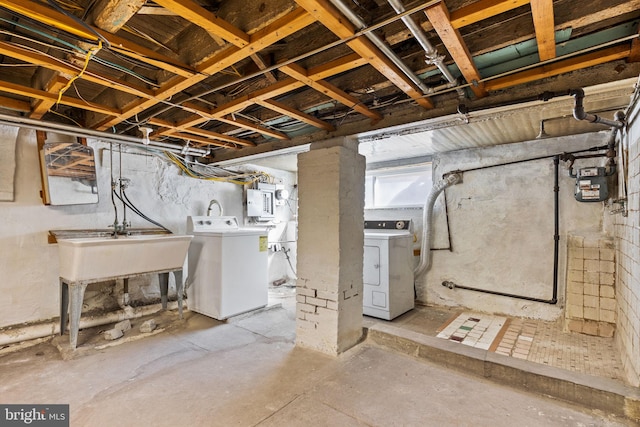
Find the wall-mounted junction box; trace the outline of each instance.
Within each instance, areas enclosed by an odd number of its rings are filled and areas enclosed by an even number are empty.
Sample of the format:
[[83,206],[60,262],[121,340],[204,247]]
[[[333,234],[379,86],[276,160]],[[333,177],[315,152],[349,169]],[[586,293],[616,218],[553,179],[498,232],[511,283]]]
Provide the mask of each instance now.
[[262,183],[258,183],[258,189],[247,189],[247,216],[255,218],[260,221],[268,221],[275,218],[275,211],[276,199],[275,195],[276,189],[276,185]]

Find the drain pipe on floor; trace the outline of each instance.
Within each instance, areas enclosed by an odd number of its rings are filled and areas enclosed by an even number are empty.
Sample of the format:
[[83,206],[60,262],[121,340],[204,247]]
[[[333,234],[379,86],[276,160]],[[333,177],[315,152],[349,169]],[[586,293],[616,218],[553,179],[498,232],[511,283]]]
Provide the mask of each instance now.
[[416,279],[424,272],[429,269],[431,262],[431,240],[433,225],[433,209],[437,198],[447,187],[461,182],[461,174],[454,172],[445,175],[439,182],[434,185],[425,203],[423,211],[423,229],[421,245],[420,262],[413,272]]
[[[26,341],[53,336],[60,333],[60,321],[58,320],[11,328],[0,330],[0,348],[4,346],[21,342]],[[126,307],[125,309],[107,313],[97,316],[83,316],[80,321],[80,329],[106,325],[129,319],[134,319],[160,312],[163,306],[159,303],[138,307]],[[168,310],[177,310],[177,302],[173,301],[168,303]]]

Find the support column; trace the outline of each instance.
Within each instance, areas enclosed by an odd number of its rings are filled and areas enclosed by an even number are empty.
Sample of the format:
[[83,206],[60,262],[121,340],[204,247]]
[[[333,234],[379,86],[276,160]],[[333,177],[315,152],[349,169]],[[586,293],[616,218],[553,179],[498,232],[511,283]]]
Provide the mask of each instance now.
[[333,355],[343,352],[358,343],[362,337],[362,310],[364,226],[364,194],[365,158],[357,153],[357,140],[353,138],[339,138],[325,142],[313,144],[310,151],[298,155],[298,180],[299,202],[297,268],[297,345]]

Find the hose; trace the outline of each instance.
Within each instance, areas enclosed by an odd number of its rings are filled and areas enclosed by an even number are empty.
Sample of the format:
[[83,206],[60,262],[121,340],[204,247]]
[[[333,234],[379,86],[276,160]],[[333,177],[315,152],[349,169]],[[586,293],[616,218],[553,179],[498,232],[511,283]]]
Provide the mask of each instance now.
[[416,278],[419,276],[429,268],[431,264],[431,238],[432,232],[433,210],[437,196],[448,187],[461,181],[461,175],[457,173],[452,173],[447,175],[433,186],[431,191],[425,203],[423,211],[423,232],[421,244],[421,253],[420,262],[414,271],[414,275]]

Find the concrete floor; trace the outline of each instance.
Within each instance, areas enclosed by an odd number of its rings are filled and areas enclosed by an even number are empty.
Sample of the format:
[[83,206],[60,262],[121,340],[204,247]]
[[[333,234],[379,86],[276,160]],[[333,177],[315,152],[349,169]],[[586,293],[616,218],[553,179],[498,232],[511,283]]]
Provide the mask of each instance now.
[[50,341],[0,356],[0,403],[70,403],[71,426],[231,426],[337,426],[360,425],[385,426],[397,425],[414,426],[631,426],[628,422],[469,376],[365,343],[336,358],[294,347],[295,324],[293,294],[283,289],[274,294],[281,306],[222,323],[194,313],[188,313],[184,322],[176,321],[158,334],[112,347],[90,351],[78,358],[65,361]]

